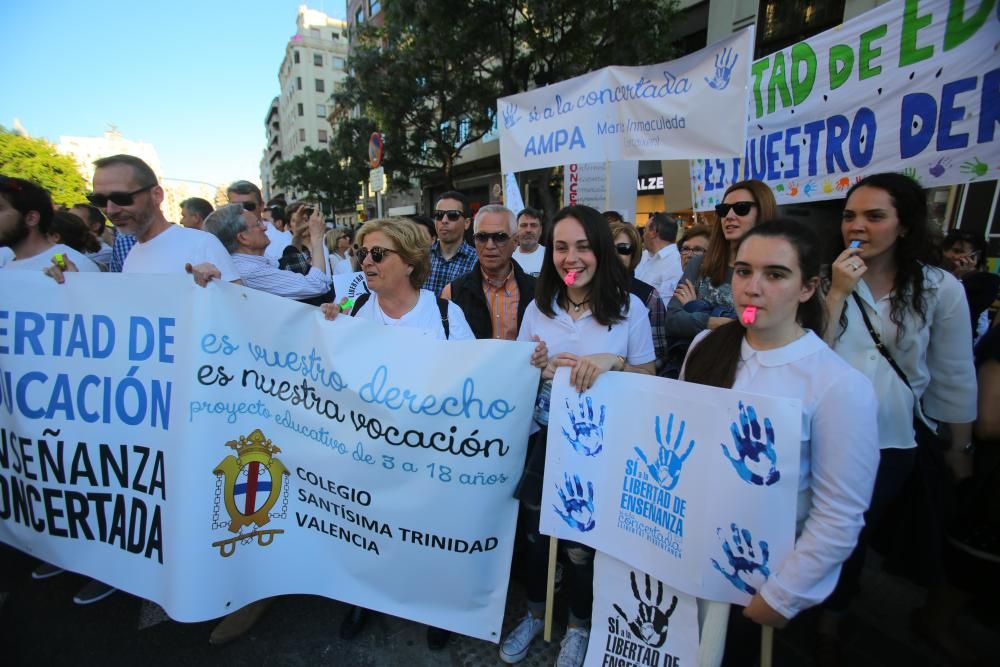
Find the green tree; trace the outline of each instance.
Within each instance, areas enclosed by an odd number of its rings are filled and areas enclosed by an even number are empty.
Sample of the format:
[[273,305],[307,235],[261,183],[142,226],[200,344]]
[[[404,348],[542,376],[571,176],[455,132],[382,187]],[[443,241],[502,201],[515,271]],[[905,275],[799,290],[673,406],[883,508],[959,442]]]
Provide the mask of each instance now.
[[[497,98],[576,76],[609,65],[636,65],[665,61],[673,55],[669,31],[676,0],[638,0],[583,3],[578,0],[394,0],[384,5],[384,25],[365,24],[358,30],[348,68],[351,73],[336,96],[338,103],[349,108],[357,107],[386,134],[385,166],[395,182],[416,177],[435,177],[453,187],[455,165],[464,150],[493,129]],[[540,184],[547,188],[553,172],[538,173]]]
[[45,140],[25,137],[0,127],[0,171],[3,175],[32,180],[49,191],[56,205],[70,206],[85,201],[87,186],[73,158],[58,153],[53,145]]

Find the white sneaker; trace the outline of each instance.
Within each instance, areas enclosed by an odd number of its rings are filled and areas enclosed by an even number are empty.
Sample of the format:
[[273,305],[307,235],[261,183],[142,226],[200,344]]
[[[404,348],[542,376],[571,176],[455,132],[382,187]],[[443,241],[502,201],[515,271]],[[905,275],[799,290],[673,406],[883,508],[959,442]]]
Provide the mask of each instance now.
[[589,630],[581,628],[568,628],[566,634],[562,640],[560,652],[556,662],[556,667],[582,667],[585,659],[589,638]]
[[500,659],[504,662],[510,664],[518,663],[526,657],[531,642],[542,632],[544,625],[544,620],[534,617],[529,611],[524,619],[511,631],[501,645],[499,652]]

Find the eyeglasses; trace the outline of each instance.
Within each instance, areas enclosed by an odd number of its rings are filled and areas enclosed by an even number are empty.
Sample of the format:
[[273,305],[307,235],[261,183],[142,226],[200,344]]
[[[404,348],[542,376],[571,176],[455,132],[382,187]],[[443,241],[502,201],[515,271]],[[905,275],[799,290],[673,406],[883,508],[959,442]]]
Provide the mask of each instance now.
[[741,201],[730,204],[723,203],[715,205],[715,213],[721,218],[726,216],[731,209],[739,216],[746,216],[757,203],[750,201]]
[[632,254],[634,246],[629,243],[616,243],[615,248],[616,252],[620,255],[627,256]]
[[85,196],[91,204],[101,209],[105,209],[109,201],[118,206],[129,206],[133,204],[135,195],[142,193],[156,187],[157,183],[154,183],[130,192],[113,192],[107,195],[94,192],[89,193]]
[[708,250],[701,247],[693,246],[689,247],[685,246],[679,251],[681,255],[691,254],[702,255]]
[[484,232],[478,232],[473,235],[474,243],[484,245],[491,240],[497,245],[501,245],[510,240],[511,236],[510,234],[503,232],[488,233]]
[[448,220],[453,222],[458,220],[464,216],[464,212],[459,210],[451,209],[453,210],[436,210],[433,215],[434,219],[438,221],[442,220],[447,215]]
[[252,201],[242,201],[241,204],[244,210],[249,211],[247,212],[252,212],[256,211],[257,207],[257,203]]
[[357,256],[359,263],[363,263],[370,253],[372,258],[373,262],[377,264],[382,262],[388,253],[399,253],[397,251],[376,246],[369,249],[362,247],[357,250]]

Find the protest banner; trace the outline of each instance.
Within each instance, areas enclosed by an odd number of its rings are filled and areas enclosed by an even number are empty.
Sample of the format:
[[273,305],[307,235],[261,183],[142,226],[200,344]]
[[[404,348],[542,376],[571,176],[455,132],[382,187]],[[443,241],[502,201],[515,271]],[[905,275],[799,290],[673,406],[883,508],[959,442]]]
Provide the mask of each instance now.
[[621,561],[601,552],[596,552],[594,566],[594,600],[591,629],[584,667],[630,667],[634,666],[679,667],[696,664],[699,641],[699,631],[696,599],[672,589],[648,574],[630,567]]
[[576,163],[648,159],[688,159],[698,156],[729,157],[742,154],[746,129],[742,113],[746,98],[753,39],[752,29],[743,30],[708,48],[670,62],[638,67],[609,67],[554,84],[497,100],[502,171],[506,173]]
[[635,222],[636,184],[638,177],[638,161],[619,161],[577,164],[573,162],[564,168],[563,206],[586,205],[601,211],[614,210],[620,213],[626,221]]
[[605,372],[586,393],[579,394],[568,384],[569,369],[560,369],[553,383],[542,503],[541,532],[577,542],[607,553],[689,595],[745,605],[770,573],[778,568],[794,546],[802,417],[800,401],[627,373]]
[[711,210],[719,202],[726,188],[738,179],[753,178],[768,183],[780,204],[840,198],[855,181],[867,174],[891,171],[906,173],[927,188],[999,177],[1000,69],[996,49],[1000,23],[995,0],[892,0],[830,30],[754,61],[747,112],[748,136],[741,158],[719,159],[707,153],[691,163],[692,198],[695,210]]
[[370,294],[364,272],[360,271],[347,274],[333,274],[332,281],[335,296],[337,302],[346,297],[350,301],[354,301],[364,294]]
[[38,272],[0,271],[0,453],[0,540],[40,558],[159,603],[177,621],[199,621],[221,616],[258,599],[289,593],[317,594],[497,642],[504,610],[517,506],[511,492],[521,473],[538,376],[530,361],[533,345],[503,341],[435,341],[417,331],[343,317],[326,322],[318,309],[234,285],[213,283],[203,290],[183,276],[69,274],[62,286]]

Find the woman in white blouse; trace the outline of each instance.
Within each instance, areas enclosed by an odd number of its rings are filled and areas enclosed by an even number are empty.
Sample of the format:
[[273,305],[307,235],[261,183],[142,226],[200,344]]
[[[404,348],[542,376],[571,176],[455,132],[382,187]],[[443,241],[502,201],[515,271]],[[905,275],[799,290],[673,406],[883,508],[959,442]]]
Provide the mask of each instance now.
[[[976,383],[967,300],[961,283],[950,274],[928,264],[933,260],[925,193],[915,181],[899,173],[883,173],[865,177],[848,191],[841,228],[845,248],[832,265],[832,284],[826,300],[831,316],[826,338],[838,354],[872,381],[878,397],[878,420],[881,460],[865,533],[876,529],[883,510],[899,493],[914,464],[915,443],[914,418],[947,436],[948,446],[941,454],[954,477],[961,479],[971,474],[972,423],[976,416]],[[836,648],[839,617],[855,594],[864,559],[865,534],[845,567],[839,586],[825,606],[829,612],[821,622],[821,638],[827,646]],[[956,609],[947,599],[928,599],[928,613],[913,617],[926,635],[954,657],[964,654],[960,644],[947,633]],[[932,591],[942,591],[933,585],[944,581],[940,547],[942,539],[925,541],[929,549],[920,549]],[[941,516],[929,516],[922,533],[942,532]]]
[[[824,331],[825,311],[818,289],[819,279],[819,246],[816,235],[801,223],[778,221],[757,224],[742,240],[735,258],[732,285],[733,303],[739,319],[695,338],[681,374],[684,381],[802,400],[802,433],[797,514],[797,539],[792,553],[758,590],[741,615],[758,624],[782,627],[798,613],[821,602],[835,587],[841,564],[852,551],[868,504],[878,462],[875,397],[871,383],[832,351],[816,333]],[[699,611],[702,624],[700,665],[719,665],[728,621],[729,604],[699,601]],[[746,319],[745,310],[755,308],[755,318]],[[753,646],[753,637],[737,644]]]

